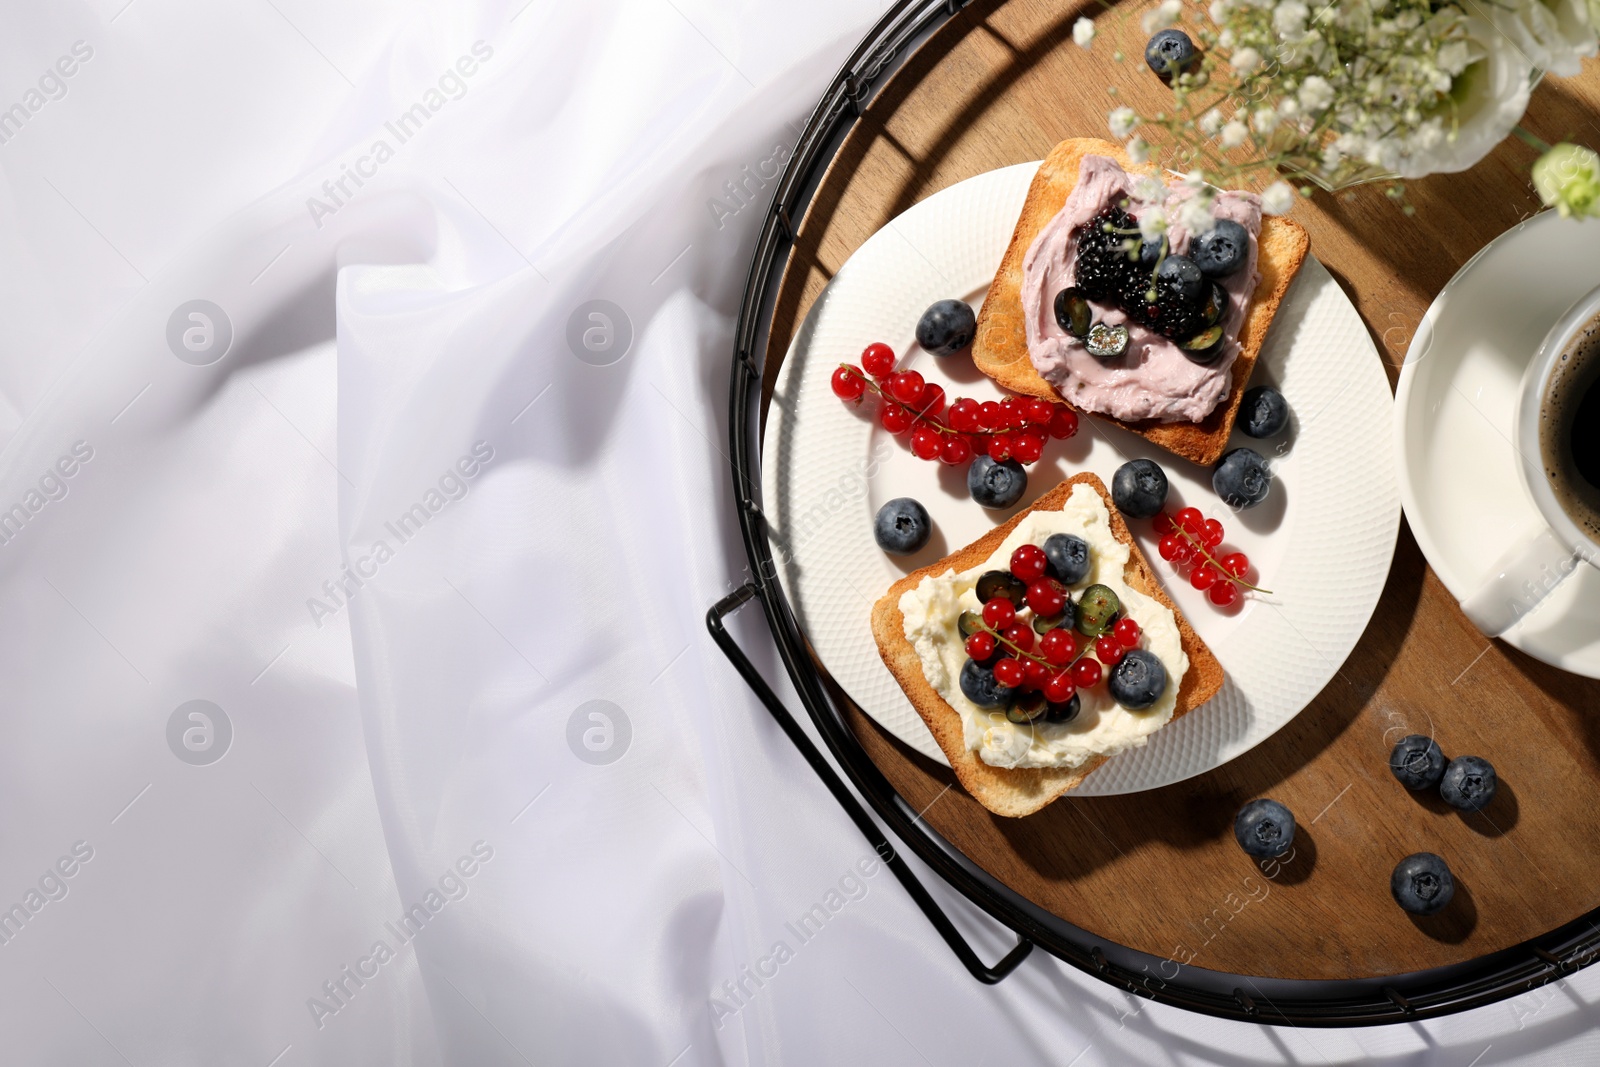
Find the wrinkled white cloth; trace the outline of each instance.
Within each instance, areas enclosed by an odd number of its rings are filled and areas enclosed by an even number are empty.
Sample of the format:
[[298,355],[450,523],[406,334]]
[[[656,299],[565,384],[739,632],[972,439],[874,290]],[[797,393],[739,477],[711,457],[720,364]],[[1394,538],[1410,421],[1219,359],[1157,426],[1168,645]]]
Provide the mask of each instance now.
[[[608,0],[588,4],[122,0],[11,2],[0,39],[0,278],[0,627],[0,999],[6,1064],[666,1065],[1593,1062],[1596,976],[1589,971],[1548,992],[1426,1025],[1338,1033],[1232,1025],[1134,1001],[1039,953],[999,988],[971,981],[707,638],[703,611],[743,578],[724,448],[730,331],[760,214],[811,105],[877,11],[859,3]],[[944,887],[934,887],[987,957],[998,958],[1010,939]],[[732,624],[770,678],[780,671],[754,609]],[[791,931],[819,903],[829,919]]]

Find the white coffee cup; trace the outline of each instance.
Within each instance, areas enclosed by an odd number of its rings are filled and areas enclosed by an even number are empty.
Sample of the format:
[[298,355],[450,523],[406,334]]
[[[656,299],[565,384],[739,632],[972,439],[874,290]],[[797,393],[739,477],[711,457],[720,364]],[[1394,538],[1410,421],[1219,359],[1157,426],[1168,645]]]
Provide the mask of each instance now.
[[1544,398],[1562,352],[1600,312],[1600,288],[1594,289],[1571,306],[1548,332],[1523,376],[1513,422],[1512,439],[1523,484],[1545,523],[1543,530],[1532,531],[1498,560],[1491,576],[1479,590],[1460,603],[1465,614],[1487,637],[1502,635],[1526,615],[1583,563],[1600,568],[1600,544],[1572,519],[1561,506],[1542,461],[1541,422]]

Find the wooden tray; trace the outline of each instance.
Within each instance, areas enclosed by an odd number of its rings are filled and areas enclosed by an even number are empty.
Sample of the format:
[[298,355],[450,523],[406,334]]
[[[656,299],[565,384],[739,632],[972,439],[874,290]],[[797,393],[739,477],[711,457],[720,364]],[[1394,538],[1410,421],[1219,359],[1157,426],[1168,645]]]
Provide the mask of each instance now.
[[[904,747],[852,706],[845,713],[863,749],[904,799],[972,861],[1037,906],[1095,935],[1166,960],[1240,975],[1290,979],[1374,978],[1461,963],[1531,940],[1600,907],[1592,857],[1600,852],[1600,683],[1558,671],[1478,634],[1429,568],[1403,525],[1390,577],[1374,619],[1335,679],[1299,717],[1261,746],[1213,772],[1167,788],[1121,797],[1065,799],[1021,821],[992,816],[955,785],[952,773]],[[1093,6],[1006,0],[975,3],[942,27],[876,94],[829,167],[805,216],[777,295],[765,360],[763,405],[798,324],[833,273],[869,236],[914,202],[974,174],[1042,157],[1065,136],[1104,135],[1107,110],[1118,102],[1153,111],[1166,92],[1141,63],[1139,20]],[[1528,181],[1533,151],[1512,138],[1469,172],[1408,183],[1409,219],[1376,187],[1316,197],[1293,212],[1311,234],[1313,252],[1339,280],[1368,324],[1393,382],[1420,317],[1447,280],[1489,240],[1541,208]],[[1448,755],[1480,754],[1500,771],[1500,793],[1486,812],[1463,817],[1432,796],[1414,797],[1396,784],[1386,765],[1390,747],[1401,735],[1432,730]],[[1523,123],[1551,142],[1599,137],[1600,76],[1591,62],[1579,78],[1545,79]],[[1457,877],[1456,901],[1436,917],[1414,920],[1392,903],[1389,874],[1400,857],[1426,849],[1446,857]],[[1301,822],[1292,859],[1255,866],[1231,839],[1232,816],[1243,802],[1262,795],[1284,801]],[[1088,54],[1071,42],[1071,26],[1083,14],[1096,15],[1102,34]]]

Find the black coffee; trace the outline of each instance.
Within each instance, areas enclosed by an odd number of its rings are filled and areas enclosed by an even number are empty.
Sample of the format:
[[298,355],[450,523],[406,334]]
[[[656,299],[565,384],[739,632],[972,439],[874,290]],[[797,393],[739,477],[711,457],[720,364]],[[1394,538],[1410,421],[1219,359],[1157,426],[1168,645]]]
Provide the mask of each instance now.
[[1542,462],[1555,495],[1564,512],[1592,538],[1600,539],[1600,315],[1588,322],[1561,353],[1547,385],[1541,408],[1540,443]]

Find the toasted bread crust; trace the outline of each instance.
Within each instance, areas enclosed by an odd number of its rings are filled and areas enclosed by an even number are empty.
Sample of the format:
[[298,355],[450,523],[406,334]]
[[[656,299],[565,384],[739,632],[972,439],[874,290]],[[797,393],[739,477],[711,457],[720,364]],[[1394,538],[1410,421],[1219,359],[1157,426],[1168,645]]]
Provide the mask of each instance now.
[[1026,514],[1040,510],[1061,510],[1076,484],[1090,485],[1105,501],[1114,537],[1131,548],[1123,579],[1129,587],[1152,597],[1174,612],[1183,649],[1191,665],[1180,681],[1173,721],[1199,706],[1218,692],[1225,677],[1220,663],[1168,596],[1114,505],[1101,479],[1086,471],[1060,483],[1032,505],[975,542],[899,580],[874,604],[871,627],[882,659],[929,728],[964,788],[993,813],[1012,818],[1031,814],[1082,783],[1105,760],[1104,756],[1078,768],[997,768],[985,763],[966,745],[961,717],[926,680],[919,655],[905,636],[899,598],[925,578],[975,567],[990,557]]
[[[1059,212],[1077,183],[1080,161],[1088,154],[1110,157],[1131,173],[1155,173],[1151,165],[1135,165],[1120,146],[1097,138],[1077,138],[1061,141],[1043,162],[1033,180],[1011,241],[979,314],[972,354],[977,368],[1010,391],[1062,402],[1060,395],[1037,373],[1028,357],[1025,322],[1021,301],[1024,256],[1041,230]],[[1214,464],[1224,451],[1244,393],[1270,325],[1289,286],[1309,251],[1309,237],[1297,223],[1279,216],[1264,216],[1258,240],[1259,281],[1239,334],[1240,351],[1233,364],[1230,392],[1205,419],[1197,423],[1127,422],[1096,413],[1094,417],[1119,425],[1178,455],[1204,465]]]

